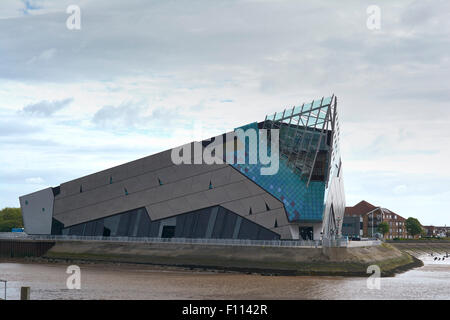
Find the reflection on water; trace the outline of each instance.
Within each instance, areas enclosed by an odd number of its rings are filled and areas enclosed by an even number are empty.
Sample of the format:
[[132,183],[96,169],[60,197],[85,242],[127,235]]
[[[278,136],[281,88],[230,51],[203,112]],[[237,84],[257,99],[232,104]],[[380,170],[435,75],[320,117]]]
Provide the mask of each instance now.
[[[450,299],[450,258],[443,261],[435,261],[430,256],[422,258],[424,266],[393,277],[381,279],[381,290],[367,289],[366,278],[328,277],[318,277],[304,276],[300,277],[247,275],[242,274],[186,271],[145,266],[127,265],[81,265],[81,290],[68,290],[65,285],[68,276],[65,272],[68,265],[60,264],[42,264],[0,263],[0,279],[8,280],[7,299],[19,299],[21,286],[31,286],[31,299]],[[0,283],[0,298],[4,292]]]

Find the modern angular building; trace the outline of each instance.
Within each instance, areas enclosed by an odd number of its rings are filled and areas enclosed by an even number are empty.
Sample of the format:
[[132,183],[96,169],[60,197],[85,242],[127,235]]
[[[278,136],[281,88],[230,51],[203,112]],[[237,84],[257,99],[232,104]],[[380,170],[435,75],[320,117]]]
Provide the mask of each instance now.
[[[305,103],[265,117],[264,121],[251,123],[219,136],[186,145],[182,152],[192,162],[179,164],[174,162],[174,154],[180,155],[179,148],[162,152],[33,193],[20,197],[25,229],[28,234],[104,236],[253,239],[269,240],[276,239],[308,239],[333,238],[340,235],[345,206],[341,161],[339,151],[339,131],[336,96]],[[275,174],[262,174],[262,169],[268,166],[265,161],[250,162],[255,152],[250,142],[251,134],[242,136],[237,132],[252,132],[267,132],[266,140],[256,135],[258,152],[266,146],[268,154],[277,157],[278,166]],[[196,158],[196,150],[203,152],[210,151],[217,161],[212,164]],[[273,150],[272,138],[279,136],[278,150]]]

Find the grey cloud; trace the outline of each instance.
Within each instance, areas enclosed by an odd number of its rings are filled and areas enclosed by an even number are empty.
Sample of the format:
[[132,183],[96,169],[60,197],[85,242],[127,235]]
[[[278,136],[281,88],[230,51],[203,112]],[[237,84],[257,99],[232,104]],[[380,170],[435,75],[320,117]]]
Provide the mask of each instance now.
[[50,116],[54,114],[56,112],[68,106],[73,100],[73,98],[66,98],[68,99],[50,101],[44,100],[37,103],[31,104],[28,105],[23,108],[23,112],[35,115],[42,116]]
[[14,136],[22,136],[32,134],[43,130],[38,127],[30,125],[22,121],[20,122],[16,119],[13,118],[8,121],[2,120],[0,120],[0,137],[5,138],[3,137]]
[[168,123],[176,119],[180,119],[178,113],[167,109],[157,108],[152,109],[144,103],[124,102],[117,106],[112,106],[110,105],[104,106],[95,113],[92,119],[92,122],[97,125],[104,128],[121,128],[144,127],[148,128],[150,130],[162,127]]
[[57,147],[61,146],[61,144],[56,142],[49,139],[28,138],[24,138],[22,134],[10,137],[4,137],[0,138],[0,141],[2,145],[7,146],[25,146],[28,148],[36,148],[40,149],[44,147]]
[[[336,87],[352,87],[355,82],[372,87],[364,93],[377,94],[401,81],[413,93],[425,80],[440,85],[442,90],[449,89],[440,79],[447,75],[450,68],[447,50],[449,29],[445,12],[448,6],[445,1],[439,1],[426,11],[425,24],[418,17],[423,8],[419,1],[408,6],[382,5],[382,34],[371,33],[365,26],[367,4],[354,1],[346,4],[317,1],[298,2],[294,1],[236,1],[224,3],[197,1],[186,4],[175,2],[154,2],[143,6],[141,1],[129,0],[125,11],[119,1],[100,1],[82,3],[82,30],[69,32],[63,23],[68,16],[64,11],[67,1],[52,5],[54,10],[45,14],[0,20],[0,29],[5,31],[0,47],[4,53],[5,63],[0,65],[0,74],[7,78],[51,81],[112,80],[122,76],[146,75],[150,77],[161,74],[171,75],[178,81],[194,86],[205,86],[204,82],[215,83],[225,80],[235,80],[240,74],[259,82],[261,92],[269,94],[304,91],[312,92],[318,88],[325,92],[337,92]],[[50,59],[32,59],[42,55],[50,47],[59,52]],[[396,33],[409,32],[413,26],[415,31],[413,37],[401,37]],[[415,73],[397,69],[406,62]],[[441,69],[432,74],[426,68],[440,64]],[[287,59],[267,60],[287,53]],[[429,28],[440,31],[432,35],[426,32]],[[31,58],[35,63],[26,64]]]

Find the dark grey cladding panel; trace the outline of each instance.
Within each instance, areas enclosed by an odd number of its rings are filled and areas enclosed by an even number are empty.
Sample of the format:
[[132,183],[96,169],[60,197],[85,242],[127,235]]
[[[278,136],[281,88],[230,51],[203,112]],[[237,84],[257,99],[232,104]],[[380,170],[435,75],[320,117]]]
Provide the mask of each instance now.
[[231,170],[235,170],[228,166],[214,171],[211,174],[211,182],[213,186],[213,187],[217,187],[225,185],[229,183],[230,175]]
[[210,203],[219,204],[224,203],[230,201],[230,199],[224,187],[217,187],[219,188],[215,188],[209,189],[203,192],[203,193],[210,202]]
[[277,220],[278,227],[284,226],[289,224],[284,208],[280,208],[267,211],[265,208],[263,211],[256,211],[254,207],[252,207],[252,214],[250,214],[250,207],[248,207],[248,201],[246,205],[246,199],[242,199],[240,200],[234,201],[222,204],[223,207],[240,215],[268,229],[273,229],[275,220]]
[[225,190],[225,191],[228,195],[228,197],[230,200],[235,200],[250,196],[251,195],[244,181],[240,181],[235,183],[224,186]]
[[212,237],[215,238],[232,238],[236,221],[238,216],[235,214],[228,214],[229,211],[222,207],[220,207],[217,215]]
[[146,206],[146,207],[149,212],[150,217],[154,220],[162,219],[163,218],[173,216],[171,208],[167,205],[167,203],[162,202],[164,203],[158,203]]
[[178,214],[183,213],[187,211],[191,211],[192,209],[189,204],[186,197],[179,197],[181,198],[177,198],[169,200],[167,203],[170,209],[172,214]]
[[187,195],[192,193],[192,188],[191,190],[192,182],[192,177],[185,178],[184,179],[179,181],[174,185],[171,196],[173,198],[175,198]]
[[157,170],[172,165],[171,156],[171,149],[163,152],[133,161],[114,167],[86,176],[63,183],[60,185],[61,191],[58,197],[65,197],[69,195],[73,195],[79,193],[80,185],[83,185],[83,189],[87,191],[96,188],[110,184],[110,177],[115,182],[121,181],[126,179],[144,174],[146,172]]
[[143,159],[144,165],[144,170],[147,171],[151,171],[160,169],[172,164],[173,163],[171,157],[171,150],[168,150],[161,152]]
[[267,211],[266,203],[262,195],[257,195],[259,196],[252,196],[242,200],[248,206],[252,208],[252,212],[255,214],[260,212],[264,212]]
[[211,180],[211,172],[207,172],[192,177],[192,181],[191,192],[197,192],[204,191],[209,188],[209,184]]
[[[173,181],[176,177],[174,166],[150,173],[120,181],[113,180],[112,183],[92,190],[83,189],[81,193],[79,189],[77,194],[58,198],[55,204],[55,216],[59,217],[65,225],[71,225],[79,223],[89,218],[88,215],[92,214],[91,218],[98,218],[138,206],[143,206],[171,200],[194,192],[192,188],[199,192],[208,190],[211,182],[211,171],[223,170],[223,166],[207,165],[194,165],[184,168],[197,175],[178,181]],[[217,185],[221,184],[219,180],[226,176],[225,171],[218,175],[218,180]],[[190,170],[194,167],[198,169]]]
[[[165,218],[185,212],[223,204],[224,206],[230,202],[243,199],[244,203],[240,203],[238,208],[233,208],[234,212],[244,216],[250,207],[255,211],[260,211],[265,205],[260,198],[262,194],[271,209],[284,206],[277,199],[273,198],[243,175],[228,165],[170,165],[165,167],[120,181],[114,179],[101,187],[90,190],[77,191],[73,196],[59,197],[55,200],[54,217],[66,226],[75,225],[87,221],[112,215],[139,207],[146,207],[152,220]],[[155,155],[153,167],[159,167],[158,163],[169,156],[169,153]],[[143,167],[148,159],[144,158]]]
[[239,200],[235,200],[220,204],[223,206],[223,207],[242,216],[248,215],[249,213],[249,208],[244,201],[246,199],[237,199]]
[[[157,177],[164,185],[173,183],[174,182],[178,180],[177,177],[175,168],[174,167],[176,166],[170,166],[157,170],[156,173]],[[170,164],[170,163],[171,162],[167,163]]]
[[220,206],[214,206],[185,213],[169,218],[152,221],[144,208],[135,209],[111,216],[90,221],[62,229],[62,234],[85,236],[97,236],[152,237],[164,236],[171,233],[164,232],[163,229],[169,226],[174,229],[172,233],[174,237],[181,238],[219,238],[232,239],[230,238],[268,240],[279,239],[280,235],[240,216]]
[[192,194],[186,196],[187,202],[190,206],[191,208],[195,208],[198,209],[208,207],[214,205],[206,196],[204,192],[201,192]]
[[241,239],[256,239],[258,236],[259,229],[257,225],[253,223],[252,224],[249,220],[243,219],[245,220],[241,222],[241,228],[238,234],[238,238]]

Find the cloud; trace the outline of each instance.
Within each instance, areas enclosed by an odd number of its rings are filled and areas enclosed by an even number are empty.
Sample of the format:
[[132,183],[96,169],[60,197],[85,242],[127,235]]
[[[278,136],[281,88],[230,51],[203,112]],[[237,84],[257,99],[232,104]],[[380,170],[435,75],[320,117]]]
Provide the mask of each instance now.
[[73,100],[73,98],[67,98],[62,100],[55,100],[53,101],[43,100],[37,103],[29,104],[24,107],[22,111],[29,114],[40,116],[51,116],[56,112],[68,106]]
[[106,105],[99,109],[94,115],[92,119],[92,122],[102,127],[107,127],[111,128],[118,127],[133,127],[137,125],[145,122],[149,118],[148,107],[144,105],[129,102],[125,102],[117,106]]
[[104,128],[128,128],[132,127],[137,128],[146,128],[150,130],[167,125],[169,123],[174,122],[172,121],[179,118],[176,112],[159,108],[151,109],[146,103],[140,102],[124,102],[117,106],[106,105],[96,111],[92,119],[92,122],[97,125]]
[[33,184],[43,184],[44,182],[44,180],[40,177],[31,177],[26,179],[26,183]]
[[41,61],[48,61],[52,59],[56,54],[57,50],[55,48],[51,48],[43,51],[38,55],[37,56],[33,56],[31,59],[26,62],[26,64],[32,64]]
[[13,136],[23,136],[32,134],[41,131],[41,129],[33,125],[30,125],[22,121],[20,122],[14,122],[2,120],[0,120],[0,136],[2,140],[6,137]]

